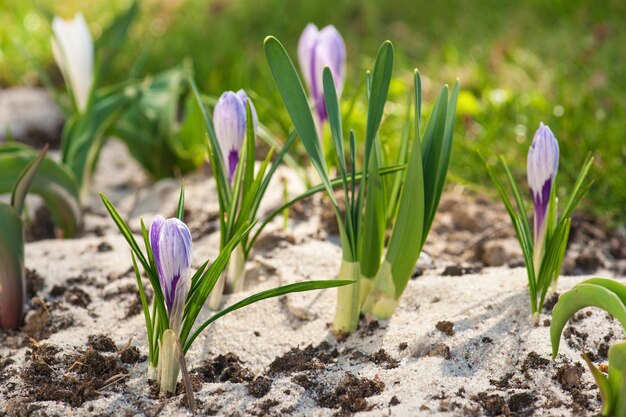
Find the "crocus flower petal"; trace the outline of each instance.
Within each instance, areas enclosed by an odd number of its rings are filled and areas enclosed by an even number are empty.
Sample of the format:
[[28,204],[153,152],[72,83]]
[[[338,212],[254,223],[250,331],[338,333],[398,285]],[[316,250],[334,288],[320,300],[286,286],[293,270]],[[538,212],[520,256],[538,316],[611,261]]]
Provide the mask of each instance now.
[[177,295],[176,293],[177,285],[181,279],[186,279],[191,265],[191,257],[192,241],[190,233],[186,225],[181,221],[176,218],[164,219],[158,215],[153,221],[150,230],[150,242],[158,272],[161,286],[165,299],[167,310],[171,312]]
[[252,101],[247,94],[244,89],[240,89],[236,94],[240,99],[242,102],[244,106],[244,110],[247,103],[249,104],[251,110],[254,129],[255,137],[258,131],[258,118],[256,110],[254,105]]
[[246,101],[250,104],[254,126],[255,134],[258,128],[258,117],[254,105],[244,90],[240,90],[236,93],[229,91],[223,93],[220,97],[215,107],[214,114],[215,129],[225,167],[229,182],[232,182],[241,155],[241,151],[246,133]]
[[183,277],[180,278],[175,288],[173,301],[171,309],[169,313],[169,326],[176,334],[180,334],[182,320],[187,296],[191,285],[191,278],[188,273]]
[[338,95],[341,94],[345,80],[346,54],[345,42],[334,26],[330,25],[325,27],[318,31],[316,26],[309,23],[301,36],[298,48],[299,63],[310,93],[311,99],[315,108],[318,119],[321,123],[327,119],[327,114],[323,97],[323,69],[328,66],[332,73]]
[[532,144],[529,150],[527,162],[527,174],[528,182],[535,210],[535,240],[537,241],[542,232],[552,190],[557,173],[559,161],[559,146],[556,138],[548,126],[541,123],[534,136]]
[[318,36],[319,30],[315,24],[309,23],[305,28],[300,37],[298,44],[298,60],[307,86],[311,86],[312,74],[310,66],[311,52]]
[[82,14],[78,12],[71,21],[57,17],[53,18],[52,27],[53,33],[52,48],[55,61],[70,84],[70,87],[79,111],[85,110],[94,78],[94,48],[93,41],[86,22]]

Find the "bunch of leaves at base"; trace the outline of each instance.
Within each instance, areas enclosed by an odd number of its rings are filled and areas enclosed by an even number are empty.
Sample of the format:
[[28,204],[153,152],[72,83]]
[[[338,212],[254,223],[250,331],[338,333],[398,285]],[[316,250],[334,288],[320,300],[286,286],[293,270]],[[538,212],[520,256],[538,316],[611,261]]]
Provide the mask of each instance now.
[[[572,317],[580,310],[587,307],[596,307],[601,308],[617,319],[626,332],[626,286],[612,279],[600,278],[591,278],[580,283],[561,295],[552,312],[550,331],[553,359],[559,353],[560,337],[568,321]],[[622,341],[611,346],[608,355],[608,376],[599,370],[591,361],[587,355],[583,353],[584,358],[598,386],[602,400],[602,416],[626,417],[626,341]]]
[[[82,215],[79,200],[79,188],[70,169],[47,157],[42,159],[38,171],[29,186],[29,193],[40,196],[50,212],[57,229],[57,237],[73,238],[81,226],[81,219]],[[11,192],[15,185],[15,181],[37,156],[38,152],[31,148],[23,145],[11,143],[0,147],[0,194]]]
[[101,148],[107,138],[112,132],[116,122],[139,95],[137,88],[133,87],[133,81],[129,80],[118,84],[105,86],[101,83],[112,61],[127,37],[129,27],[138,13],[138,2],[134,1],[127,10],[115,18],[95,43],[83,15],[78,12],[72,19],[66,20],[56,16],[52,20],[52,35],[51,45],[54,57],[65,82],[66,92],[59,91],[42,69],[35,65],[40,78],[52,95],[64,114],[66,120],[61,139],[62,163],[72,171],[80,188],[82,198],[86,194],[91,176],[95,169]]
[[[24,252],[24,229],[21,217],[29,187],[36,175],[38,169],[44,160],[47,147],[41,151],[37,157],[31,159],[24,169],[13,178],[14,185],[12,191],[10,204],[0,202],[0,329],[13,329],[21,325],[26,293],[25,287]],[[0,149],[0,158],[3,153]]]
[[[250,231],[253,223],[243,223],[213,261],[206,260],[196,271],[192,273],[192,243],[189,231],[183,220],[184,206],[184,190],[182,186],[176,217],[168,219],[158,216],[152,221],[149,231],[141,220],[141,228],[144,250],[140,248],[131,230],[110,202],[101,194],[102,199],[109,213],[131,248],[131,255],[144,314],[148,339],[149,365],[148,378],[159,381],[162,392],[174,392],[179,372],[186,369],[184,356],[204,329],[216,320],[231,312],[258,301],[291,293],[341,286],[352,282],[335,280],[299,282],[260,292],[228,306],[196,326],[196,320],[206,300],[210,295],[227,264],[232,251]],[[154,293],[152,307],[148,304],[139,268],[140,263]]]
[[594,159],[588,156],[562,213],[558,214],[558,198],[556,194],[556,178],[559,161],[559,146],[556,138],[548,126],[542,123],[535,134],[528,154],[527,165],[527,177],[534,208],[534,225],[532,231],[522,195],[504,158],[499,158],[506,173],[508,184],[513,194],[516,206],[514,207],[502,183],[498,178],[490,164],[485,161],[486,168],[495,185],[512,221],[523,254],[528,276],[532,320],[536,325],[547,293],[551,286],[555,290],[566,250],[573,211],[592,184],[586,181]]
[[[208,138],[208,153],[217,187],[219,210],[220,234],[220,249],[224,250],[237,234],[245,225],[254,223],[257,219],[257,213],[262,199],[278,166],[295,140],[295,134],[291,135],[281,150],[272,161],[274,147],[270,150],[257,169],[255,169],[255,141],[259,122],[254,105],[244,90],[236,92],[228,91],[222,94],[217,102],[211,119],[205,107],[201,96],[194,82],[190,78],[190,83],[197,99],[197,106],[201,113]],[[209,302],[210,308],[219,309],[224,288],[231,292],[243,290],[245,274],[245,263],[264,224],[252,235],[249,230],[244,233],[239,243],[235,247],[227,269],[213,291]]]
[[[346,163],[345,140],[337,94],[332,72],[327,66],[323,73],[323,97],[340,169],[340,185],[345,195],[346,209],[342,213],[334,196],[333,182],[330,178],[314,119],[300,80],[289,56],[278,40],[269,36],[265,41],[265,52],[275,81],[295,128],[302,140],[312,163],[319,174],[337,217],[343,253],[339,277],[356,281],[354,285],[339,289],[334,329],[339,332],[352,332],[358,325],[360,311],[365,311],[382,318],[388,318],[392,315],[409,280],[433,221],[445,181],[451,149],[455,109],[459,88],[458,81],[449,97],[447,85],[442,88],[422,138],[420,130],[421,100],[421,84],[419,73],[415,71],[415,98],[414,139],[411,147],[407,128],[405,135],[398,138],[402,150],[395,160],[386,161],[378,134],[392,74],[393,60],[393,48],[390,42],[383,43],[376,58],[373,73],[366,76],[366,88],[369,102],[364,143],[364,159],[361,163],[363,175],[357,180],[355,159],[357,143],[355,131],[350,130],[348,136],[350,160]],[[394,175],[383,175],[384,168],[391,163],[406,164],[406,169]],[[392,227],[390,240],[385,240],[388,227]],[[407,117],[407,125],[411,124],[410,113]]]

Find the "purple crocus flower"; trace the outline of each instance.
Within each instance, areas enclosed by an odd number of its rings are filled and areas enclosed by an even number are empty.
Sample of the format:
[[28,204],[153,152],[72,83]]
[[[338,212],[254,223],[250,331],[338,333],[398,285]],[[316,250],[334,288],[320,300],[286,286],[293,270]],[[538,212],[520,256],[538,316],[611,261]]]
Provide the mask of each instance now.
[[254,126],[255,135],[256,135],[258,124],[257,114],[254,105],[244,90],[242,89],[236,93],[229,91],[223,93],[217,101],[214,111],[214,120],[215,130],[222,154],[229,183],[231,184],[241,155],[241,151],[246,133],[246,103],[247,101],[250,105]]
[[316,25],[310,23],[305,28],[299,40],[298,47],[298,60],[306,83],[310,93],[320,126],[326,121],[328,117],[323,97],[323,69],[328,66],[332,73],[338,95],[341,95],[345,79],[346,51],[344,40],[334,26],[330,25],[319,30]]
[[532,144],[529,150],[527,162],[527,177],[535,211],[534,226],[535,245],[537,246],[543,238],[544,232],[544,225],[550,201],[551,195],[558,169],[559,159],[559,148],[557,140],[548,126],[541,123],[534,136]]
[[189,230],[183,222],[176,218],[165,219],[161,216],[156,216],[151,224],[149,238],[151,247],[158,272],[159,278],[170,320],[170,327],[176,331],[182,317],[182,312],[189,287],[188,273],[191,265],[192,241]]

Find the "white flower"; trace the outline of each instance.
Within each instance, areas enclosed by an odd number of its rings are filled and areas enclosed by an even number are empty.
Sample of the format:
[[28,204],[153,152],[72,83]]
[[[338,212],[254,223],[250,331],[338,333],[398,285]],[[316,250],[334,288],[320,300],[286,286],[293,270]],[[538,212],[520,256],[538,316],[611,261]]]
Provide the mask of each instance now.
[[52,49],[55,60],[65,79],[69,83],[74,99],[79,111],[83,111],[87,105],[94,78],[94,46],[92,38],[85,20],[81,13],[77,13],[72,20],[65,20],[59,17],[54,18],[52,24],[53,37],[52,42]]

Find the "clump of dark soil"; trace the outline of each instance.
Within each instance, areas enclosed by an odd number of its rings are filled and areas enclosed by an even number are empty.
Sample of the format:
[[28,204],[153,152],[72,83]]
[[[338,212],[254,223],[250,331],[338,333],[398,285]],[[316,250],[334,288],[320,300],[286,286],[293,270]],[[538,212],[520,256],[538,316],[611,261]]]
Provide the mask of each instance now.
[[247,389],[249,394],[257,398],[261,398],[267,394],[271,391],[272,380],[268,378],[263,376],[259,376],[247,384]]
[[556,375],[556,379],[561,385],[565,390],[570,391],[576,388],[578,388],[581,382],[581,377],[584,372],[584,368],[579,364],[573,365],[565,364],[559,367]]
[[86,401],[95,399],[108,389],[112,389],[124,379],[128,371],[121,363],[117,355],[113,354],[104,355],[89,347],[85,351],[63,357],[59,357],[60,350],[56,346],[44,344],[37,344],[28,351],[25,364],[21,371],[21,376],[30,400],[35,401],[59,401],[78,407]]
[[436,325],[436,329],[440,331],[448,336],[452,336],[455,334],[454,329],[454,325],[452,322],[448,321],[439,321]]
[[128,364],[134,364],[138,362],[141,362],[145,360],[145,356],[143,357],[141,356],[138,348],[134,346],[127,346],[119,352],[120,354],[120,359],[123,363]]
[[362,362],[371,362],[375,364],[383,367],[386,369],[393,369],[398,367],[399,361],[390,356],[385,350],[381,348],[377,352],[370,354],[365,353],[360,351],[353,351],[350,356],[350,359],[354,360],[358,360]]
[[340,355],[336,348],[332,349],[328,342],[324,341],[317,346],[309,345],[305,349],[293,348],[281,357],[277,357],[269,366],[269,375],[286,374],[290,374],[297,372],[325,369],[327,365]]
[[423,346],[418,349],[415,355],[417,357],[421,357],[425,356],[432,357],[441,357],[447,360],[451,358],[451,351],[449,346],[443,343],[435,343]]
[[91,296],[83,290],[78,287],[71,287],[64,292],[65,301],[70,304],[79,307],[86,308],[91,302]]
[[366,400],[366,398],[382,393],[385,387],[383,382],[377,379],[359,378],[348,372],[341,381],[333,388],[328,392],[324,392],[319,395],[316,402],[322,407],[329,408],[340,408],[345,412],[356,412],[368,410],[369,406]]
[[104,352],[116,352],[117,350],[116,346],[112,339],[105,335],[89,335],[87,345],[97,351]]
[[471,398],[480,404],[484,409],[485,413],[489,416],[510,415],[510,411],[507,403],[505,399],[501,396],[497,394],[489,394],[485,392],[482,392]]
[[534,351],[531,351],[524,360],[521,369],[522,372],[525,373],[530,370],[544,369],[552,362],[547,358],[542,357]]
[[190,373],[198,376],[204,382],[210,383],[223,382],[231,382],[236,383],[249,382],[254,380],[255,376],[249,369],[242,366],[242,362],[236,354],[228,353],[225,355],[219,355],[213,359],[207,360],[199,367],[193,369]]

